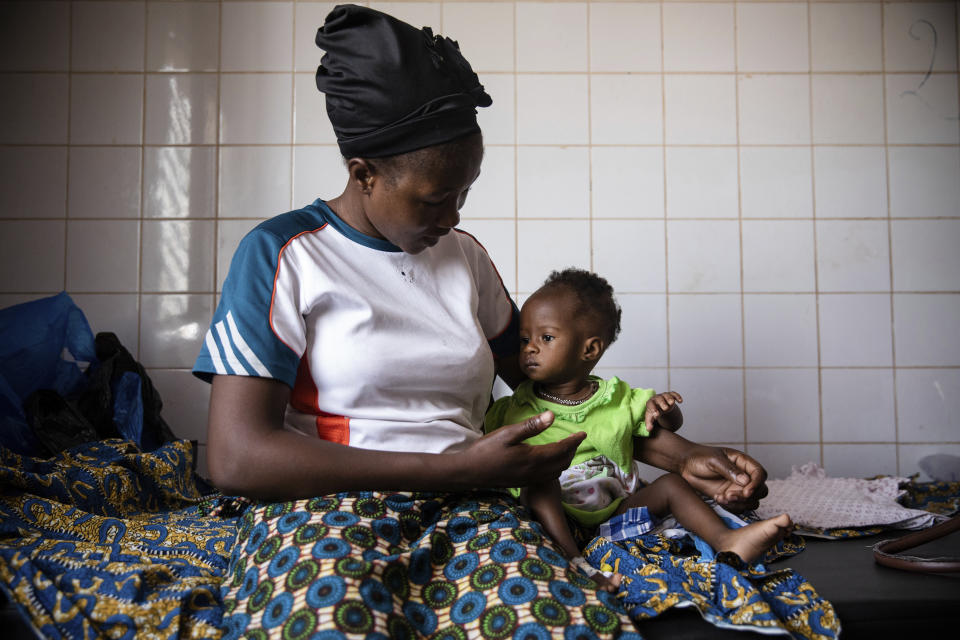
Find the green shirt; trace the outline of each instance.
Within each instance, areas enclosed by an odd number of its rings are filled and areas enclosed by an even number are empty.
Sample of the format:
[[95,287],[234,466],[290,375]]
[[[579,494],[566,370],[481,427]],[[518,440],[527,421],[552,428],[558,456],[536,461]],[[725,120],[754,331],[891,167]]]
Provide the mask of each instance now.
[[[625,474],[632,470],[633,437],[648,437],[650,433],[644,422],[646,404],[656,393],[651,389],[633,389],[626,383],[615,377],[605,380],[591,376],[599,385],[593,396],[581,404],[569,406],[542,399],[533,394],[533,381],[527,380],[519,385],[512,396],[501,398],[491,406],[485,417],[484,428],[488,433],[502,426],[518,423],[549,409],[556,415],[552,425],[541,433],[529,438],[524,442],[533,445],[554,443],[581,431],[587,434],[586,439],[579,445],[571,464],[576,465],[602,455],[618,466]],[[564,505],[568,512],[585,524],[598,524],[608,518],[619,504],[619,500],[600,512],[592,512],[587,516],[581,511]]]

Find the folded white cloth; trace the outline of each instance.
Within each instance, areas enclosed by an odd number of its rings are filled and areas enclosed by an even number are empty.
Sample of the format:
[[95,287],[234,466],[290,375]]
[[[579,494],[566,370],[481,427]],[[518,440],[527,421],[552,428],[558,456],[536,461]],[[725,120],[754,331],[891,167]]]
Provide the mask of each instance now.
[[786,480],[767,480],[769,493],[755,513],[763,519],[787,512],[799,530],[883,526],[899,529],[921,529],[931,526],[944,518],[926,511],[905,508],[897,502],[897,498],[905,494],[899,484],[908,482],[908,478],[890,477],[873,480],[827,477],[826,471],[811,461],[799,467],[793,466],[791,475]]

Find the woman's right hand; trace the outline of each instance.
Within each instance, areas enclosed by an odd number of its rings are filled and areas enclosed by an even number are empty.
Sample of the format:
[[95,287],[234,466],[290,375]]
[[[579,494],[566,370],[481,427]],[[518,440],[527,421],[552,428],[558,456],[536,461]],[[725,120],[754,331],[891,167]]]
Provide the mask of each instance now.
[[525,440],[540,433],[552,424],[554,417],[553,412],[547,411],[517,424],[503,426],[475,441],[467,448],[458,454],[462,459],[462,468],[466,473],[466,479],[472,487],[522,487],[552,478],[557,478],[563,470],[569,467],[578,446],[586,436],[582,431],[557,442],[544,445],[528,445]]

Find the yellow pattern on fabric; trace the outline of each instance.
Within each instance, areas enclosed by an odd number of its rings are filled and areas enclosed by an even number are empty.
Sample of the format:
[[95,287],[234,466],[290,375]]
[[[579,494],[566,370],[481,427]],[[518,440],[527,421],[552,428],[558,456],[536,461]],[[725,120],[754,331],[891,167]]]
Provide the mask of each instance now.
[[154,452],[141,452],[134,443],[117,439],[89,443],[84,450],[68,450],[47,461],[0,450],[0,508],[5,534],[0,541],[0,579],[6,592],[39,634],[71,638],[122,637],[133,631],[138,638],[196,637],[220,638],[219,587],[237,530],[234,522],[204,515],[200,510],[202,499],[192,471],[193,446],[187,441],[170,442]]
[[[841,625],[832,604],[819,596],[813,586],[789,569],[762,571],[755,565],[746,565],[730,554],[721,552],[713,561],[702,561],[691,544],[659,534],[646,534],[638,537],[613,543],[601,537],[595,538],[583,551],[590,562],[601,562],[605,567],[616,563],[623,578],[621,595],[631,617],[636,620],[653,618],[676,606],[693,605],[710,622],[747,629],[787,629],[796,637],[811,640],[836,639]],[[802,539],[789,538],[764,557],[764,563],[803,549]]]

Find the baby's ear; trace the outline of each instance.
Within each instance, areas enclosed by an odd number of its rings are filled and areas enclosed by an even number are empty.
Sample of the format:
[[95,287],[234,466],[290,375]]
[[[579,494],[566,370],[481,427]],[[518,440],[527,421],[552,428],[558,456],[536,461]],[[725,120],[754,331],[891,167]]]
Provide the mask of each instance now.
[[599,359],[603,353],[605,346],[602,339],[598,336],[593,336],[586,339],[584,343],[583,359],[589,361],[595,361]]

